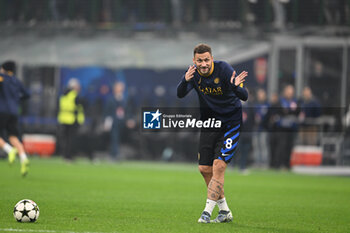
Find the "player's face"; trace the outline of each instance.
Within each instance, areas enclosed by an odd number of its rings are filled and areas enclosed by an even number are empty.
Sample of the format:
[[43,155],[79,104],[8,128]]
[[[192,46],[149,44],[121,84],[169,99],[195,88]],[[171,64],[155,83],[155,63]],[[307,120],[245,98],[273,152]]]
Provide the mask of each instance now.
[[193,61],[197,68],[200,72],[201,73],[205,75],[209,73],[211,69],[213,60],[213,58],[209,52],[204,52],[206,53],[200,54],[196,53],[193,59]]

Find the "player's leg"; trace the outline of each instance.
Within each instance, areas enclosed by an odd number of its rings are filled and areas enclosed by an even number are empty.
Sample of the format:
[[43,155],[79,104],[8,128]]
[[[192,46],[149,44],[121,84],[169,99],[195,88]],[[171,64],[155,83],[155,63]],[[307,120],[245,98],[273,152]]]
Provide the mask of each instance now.
[[21,164],[21,173],[24,177],[28,172],[29,161],[28,159],[24,149],[23,145],[18,138],[19,136],[18,123],[17,116],[11,116],[9,122],[7,130],[9,137],[9,141],[13,147],[15,147],[19,156]]
[[17,150],[21,161],[26,160],[24,159],[28,159],[23,145],[17,137],[18,136],[9,136],[9,141]]
[[210,198],[216,201],[219,208],[219,214],[212,222],[218,223],[221,222],[229,222],[233,220],[232,214],[227,204],[226,199],[224,195],[224,182],[225,172],[227,165],[227,163],[222,160],[218,159],[214,159],[213,170],[213,176],[208,186],[208,198]]
[[8,160],[10,164],[13,164],[14,160],[15,161],[17,150],[15,147],[13,147],[4,140],[1,137],[0,140],[0,148],[4,150],[6,152],[8,156]]
[[[213,174],[213,170],[212,172],[213,167],[212,166],[200,165],[199,166],[199,170],[205,181],[207,188],[209,184],[209,182],[211,181]],[[223,198],[224,198],[224,188],[222,192],[222,193],[219,198],[219,200]]]
[[[201,131],[199,147],[198,159],[199,161],[199,170],[203,177],[207,187],[208,187],[209,184],[212,178],[213,173],[212,169],[214,154],[215,136],[216,135],[211,132]],[[199,218],[198,222],[203,223],[210,223],[210,220],[211,214],[216,205],[216,201],[207,198],[205,207],[200,218]]]
[[232,127],[228,127],[217,144],[216,149],[216,158],[213,163],[213,176],[211,181],[208,187],[208,196],[216,199],[219,209],[219,215],[211,222],[229,222],[233,220],[232,214],[227,204],[226,199],[224,195],[224,178],[227,165],[232,159],[235,154],[237,147],[240,134],[240,124],[239,124]]
[[219,207],[222,207],[222,205],[226,205],[228,211],[229,211],[224,196],[224,192],[223,187],[225,170],[227,166],[225,162],[221,160],[215,159],[212,167],[210,166],[200,166],[200,170],[206,182],[207,186],[207,198],[206,205],[199,222],[207,223],[211,216],[212,212],[216,205],[218,200],[220,200],[220,204],[218,203]]
[[9,114],[0,113],[0,147],[2,149],[6,152],[8,156],[8,160],[11,165],[15,160],[16,156],[16,149],[4,140],[1,136],[5,136],[1,134],[3,134],[8,131],[8,128],[10,124],[10,118],[11,118]]
[[[199,165],[199,169],[204,179],[207,186],[207,188],[209,184],[212,179],[213,174],[213,170],[212,172],[213,167],[211,166],[207,166]],[[226,202],[226,200],[224,196],[224,188],[222,188],[222,193],[221,193],[219,198],[216,204],[217,204],[220,210],[229,210],[228,206]],[[207,204],[209,204],[209,202],[211,201],[207,200]],[[211,207],[209,210],[210,211]]]
[[20,159],[21,165],[21,173],[23,176],[27,175],[29,168],[29,161],[25,151],[24,148],[23,144],[20,141],[16,136],[9,136],[9,140],[12,145],[16,148]]
[[213,173],[212,178],[208,184],[208,188],[207,197],[211,199],[216,201],[221,199],[224,198],[224,178],[225,172],[227,165],[224,161],[217,159],[215,159],[213,165]]
[[[210,221],[211,214],[214,208],[215,208],[216,202],[209,199],[206,200],[206,205],[203,211],[201,216],[198,221],[198,222],[203,223],[209,223]],[[199,170],[203,177],[207,187],[211,180],[212,176],[212,166],[204,165],[199,165]]]
[[204,165],[199,165],[199,170],[204,179],[205,182],[208,187],[208,185],[209,183],[212,178],[213,173],[212,170],[212,166]]
[[4,149],[4,147],[6,143],[1,137],[0,140],[0,148],[3,149]]
[[219,198],[223,195],[224,177],[225,172],[227,165],[224,161],[217,159],[215,159],[213,165],[213,174],[212,178],[209,183],[208,186],[207,194],[207,198],[215,201],[219,200]]

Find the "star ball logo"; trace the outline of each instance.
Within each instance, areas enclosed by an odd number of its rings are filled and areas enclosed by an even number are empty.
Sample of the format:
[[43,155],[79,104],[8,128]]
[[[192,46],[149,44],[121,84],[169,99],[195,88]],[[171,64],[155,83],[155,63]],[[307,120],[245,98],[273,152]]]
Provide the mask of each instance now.
[[200,113],[198,108],[194,109],[186,108],[164,108],[160,107],[156,108],[152,107],[142,108],[141,114],[142,114],[140,123],[143,125],[141,128],[143,132],[178,132],[178,130],[197,130],[202,128],[211,129],[220,129],[222,124],[221,120],[213,118],[204,119],[200,119],[199,115]]
[[154,112],[150,111],[147,111],[143,112],[143,128],[146,129],[160,129],[161,127],[161,117],[162,113],[159,112],[159,109],[156,109],[158,110]]

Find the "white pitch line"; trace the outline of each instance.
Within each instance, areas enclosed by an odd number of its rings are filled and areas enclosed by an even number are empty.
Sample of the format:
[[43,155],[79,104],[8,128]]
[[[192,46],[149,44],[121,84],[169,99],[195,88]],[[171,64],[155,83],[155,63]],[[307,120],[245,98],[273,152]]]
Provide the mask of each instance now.
[[7,228],[3,228],[5,229],[0,229],[0,231],[17,232],[32,232],[47,233],[57,233],[57,231],[49,230],[39,230],[23,229],[19,229]]
[[26,229],[21,229],[5,228],[0,228],[0,232],[30,232],[47,233],[103,233],[101,232],[80,232],[68,231],[64,231],[48,230],[42,230]]

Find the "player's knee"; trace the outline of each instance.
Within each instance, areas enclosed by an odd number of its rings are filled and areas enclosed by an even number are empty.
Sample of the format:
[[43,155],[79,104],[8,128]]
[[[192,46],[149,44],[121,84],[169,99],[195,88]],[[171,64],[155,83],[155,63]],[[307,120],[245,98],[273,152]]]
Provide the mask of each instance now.
[[212,167],[210,166],[199,166],[199,170],[202,175],[204,176],[208,176],[212,175]]
[[213,170],[215,174],[224,174],[225,170],[227,166],[228,165],[224,162],[220,160],[215,160],[213,166]]

